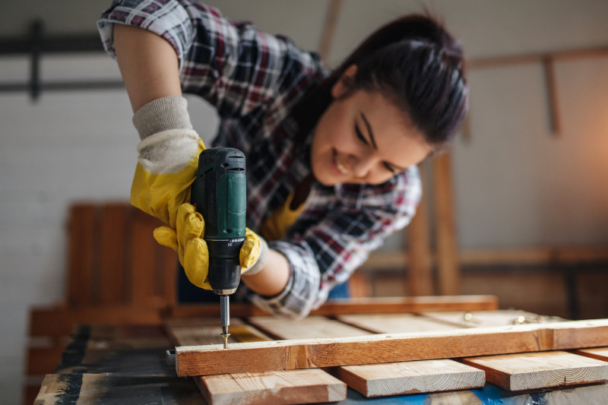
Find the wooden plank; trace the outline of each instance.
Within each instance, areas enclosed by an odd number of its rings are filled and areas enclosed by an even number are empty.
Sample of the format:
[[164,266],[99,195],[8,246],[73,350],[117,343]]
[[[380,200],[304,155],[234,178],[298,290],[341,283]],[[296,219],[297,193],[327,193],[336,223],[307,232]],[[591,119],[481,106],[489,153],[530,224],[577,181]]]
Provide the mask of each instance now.
[[312,316],[299,320],[288,320],[271,317],[252,317],[248,319],[249,322],[260,329],[268,335],[275,339],[304,339],[359,336],[370,335],[370,332],[343,323],[338,321],[319,316]]
[[463,389],[469,389],[483,387],[485,383],[485,373],[481,370],[450,360],[425,360],[419,361],[371,365],[343,366],[338,368],[337,377],[353,389],[368,397],[376,397],[400,394],[434,392]]
[[451,163],[451,155],[447,152],[436,157],[433,161],[433,197],[436,226],[437,259],[438,279],[438,289],[440,295],[455,295],[460,294],[460,274],[454,208]]
[[514,391],[572,385],[583,384],[608,381],[608,363],[598,360],[561,351],[550,352],[515,354],[477,358],[469,358],[461,359],[464,363],[481,369],[486,372],[486,381],[506,389]]
[[330,52],[336,28],[342,5],[343,0],[330,0],[327,11],[326,18],[324,23],[319,46],[319,54],[324,64],[328,66]]
[[423,191],[422,198],[418,206],[416,213],[409,224],[406,228],[408,247],[408,254],[409,260],[407,268],[407,287],[410,296],[427,296],[433,294],[432,262],[430,243],[428,216],[427,208],[428,202],[427,191],[426,171],[423,164],[419,165],[421,178],[423,185]]
[[374,333],[411,333],[460,329],[464,327],[436,320],[410,314],[363,314],[359,315],[343,315],[336,317],[340,321]]
[[297,404],[320,403],[341,401],[346,399],[346,384],[320,369],[296,370],[280,372],[246,373],[202,377],[194,378],[209,405],[229,405],[233,404],[248,405],[287,404]]
[[73,309],[62,307],[48,307],[34,308],[30,310],[29,332],[29,336],[44,336],[59,337],[66,336],[71,334],[75,325],[82,324],[90,325],[101,324],[124,325],[157,325],[161,324],[161,319],[159,311],[153,309],[139,308],[133,308],[129,306],[107,306],[102,308],[97,307],[93,308]]
[[601,57],[608,55],[608,45],[594,47],[548,52],[521,54],[502,56],[488,57],[472,59],[467,61],[467,69],[492,68],[519,64],[540,63],[546,58],[551,58],[555,60],[571,60],[584,58]]
[[484,327],[503,326],[528,323],[535,323],[542,320],[564,321],[560,318],[550,317],[543,317],[536,314],[521,310],[501,310],[497,311],[439,312],[425,312],[421,314],[426,317],[457,325],[464,327]]
[[235,373],[245,369],[251,372],[257,372],[363,364],[371,364],[490,355],[597,347],[608,345],[608,319],[601,320],[522,325],[503,327],[462,329],[444,332],[429,332],[414,334],[386,334],[337,338],[308,339],[267,342],[243,343],[224,349],[222,345],[176,347],[178,376],[188,376]]
[[130,210],[128,205],[123,203],[109,203],[102,206],[100,229],[101,239],[100,250],[101,248],[99,283],[100,292],[99,297],[100,304],[117,304],[126,302],[126,282],[125,278],[127,273],[126,258],[127,245],[126,245],[128,229],[127,222],[128,215]]
[[[165,322],[165,328],[172,342],[177,346],[189,346],[196,345],[217,344],[224,343],[220,335],[222,331],[221,323],[219,318],[196,318],[198,319],[169,320]],[[246,324],[239,319],[231,319],[229,343],[242,342],[249,342],[268,341],[272,339],[252,326]]]
[[[559,264],[589,262],[599,262],[608,260],[608,248],[585,247],[542,248],[520,249],[477,249],[463,250],[459,252],[459,261],[461,265],[490,265],[523,264],[536,265]],[[408,265],[408,255],[400,250],[396,251],[373,252],[361,268],[368,269],[391,269],[400,268]],[[435,256],[432,261],[436,261]]]
[[584,356],[604,361],[608,361],[608,347],[604,347],[602,348],[596,348],[586,349],[574,350],[573,353]]
[[557,91],[557,86],[554,60],[550,57],[544,57],[542,63],[544,72],[548,103],[548,107],[550,127],[551,132],[556,136],[559,136],[561,129],[561,121],[559,111],[559,103]]
[[52,373],[54,372],[60,362],[63,351],[64,351],[65,345],[58,343],[51,347],[30,347],[27,351],[26,374],[29,375],[42,375]]
[[149,306],[157,303],[154,298],[157,294],[156,287],[156,281],[158,277],[157,269],[159,264],[158,259],[155,254],[157,244],[153,237],[153,231],[159,224],[152,220],[149,215],[139,210],[133,210],[132,230],[130,243],[131,253],[131,279],[130,288],[131,292],[130,296],[132,305],[137,306]]
[[[344,314],[395,313],[401,313],[431,311],[467,311],[490,310],[498,309],[498,301],[495,296],[487,295],[466,295],[464,296],[420,297],[362,298],[327,302],[318,309],[311,311],[310,315],[327,315],[331,316]],[[168,307],[163,312],[164,318],[220,317],[219,304],[206,304],[204,305],[184,305]],[[243,317],[265,315],[264,311],[250,304],[231,304],[230,310],[233,317]]]
[[85,307],[91,305],[92,290],[93,282],[94,250],[96,247],[94,234],[96,230],[96,207],[92,204],[83,203],[71,205],[69,216],[70,218],[68,228],[69,241],[67,283],[67,300],[69,305],[73,307]]

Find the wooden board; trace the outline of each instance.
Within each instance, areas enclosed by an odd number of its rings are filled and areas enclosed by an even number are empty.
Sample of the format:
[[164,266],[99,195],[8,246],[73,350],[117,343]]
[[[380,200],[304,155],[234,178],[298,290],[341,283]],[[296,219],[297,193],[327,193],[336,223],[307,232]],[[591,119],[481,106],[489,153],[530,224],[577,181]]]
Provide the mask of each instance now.
[[[196,345],[219,344],[223,344],[221,323],[219,318],[199,318],[197,319],[169,320],[164,324],[170,339],[175,345],[184,346]],[[239,319],[231,319],[229,343],[267,341],[272,339],[253,327],[244,323]]]
[[[310,316],[321,315],[364,314],[375,313],[379,314],[392,313],[406,313],[430,311],[473,311],[494,310],[498,309],[498,301],[496,296],[488,295],[466,295],[462,296],[451,296],[403,297],[365,298],[331,301],[325,303],[318,309],[311,311]],[[204,304],[202,305],[183,305],[167,307],[163,312],[163,318],[180,319],[198,317],[220,317],[220,308],[218,304]],[[230,309],[232,317],[243,317],[267,315],[263,310],[250,304],[231,304]]]
[[596,348],[586,349],[574,350],[573,353],[584,356],[604,361],[608,361],[608,347],[604,347],[602,348]]
[[504,326],[517,324],[518,320],[524,320],[531,321],[537,319],[539,315],[520,310],[500,310],[498,311],[476,311],[464,312],[460,311],[456,312],[426,312],[422,313],[423,316],[458,325],[465,327],[483,327]]
[[243,405],[298,404],[341,401],[346,399],[346,384],[325,372],[318,369],[309,369],[278,372],[246,373],[202,377],[194,378],[209,405],[227,405],[236,404]]
[[351,388],[361,393],[367,397],[375,397],[401,394],[433,392],[483,387],[485,382],[485,373],[481,370],[450,360],[426,360],[408,362],[368,365],[346,366],[339,367],[336,372],[339,379],[343,381]]
[[250,323],[259,328],[270,336],[276,339],[303,339],[360,336],[369,335],[372,333],[334,320],[319,316],[311,316],[300,320],[288,320],[271,317],[252,317],[248,319]]
[[503,388],[514,391],[591,383],[608,381],[608,363],[562,351],[550,352],[517,354],[461,359],[465,364],[480,368],[486,372],[486,380]]
[[487,328],[474,328],[437,332],[426,332],[415,334],[386,334],[337,338],[308,339],[284,341],[243,343],[230,346],[226,351],[221,345],[191,346],[176,347],[178,376],[189,376],[234,373],[242,371],[257,372],[362,364],[373,364],[419,360],[442,359],[502,354],[597,347],[608,345],[608,319],[589,321],[577,321],[548,324],[537,324]]
[[408,333],[462,329],[463,327],[436,320],[410,314],[362,314],[360,315],[342,315],[337,317],[339,321],[376,333]]

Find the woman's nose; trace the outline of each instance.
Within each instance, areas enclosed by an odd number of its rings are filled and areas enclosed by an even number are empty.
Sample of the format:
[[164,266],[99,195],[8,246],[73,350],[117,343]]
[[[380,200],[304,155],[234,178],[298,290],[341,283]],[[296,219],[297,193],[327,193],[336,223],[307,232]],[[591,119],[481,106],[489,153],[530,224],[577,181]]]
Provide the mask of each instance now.
[[365,154],[357,156],[351,156],[351,169],[356,178],[365,178],[369,173],[372,169],[374,164],[372,154]]

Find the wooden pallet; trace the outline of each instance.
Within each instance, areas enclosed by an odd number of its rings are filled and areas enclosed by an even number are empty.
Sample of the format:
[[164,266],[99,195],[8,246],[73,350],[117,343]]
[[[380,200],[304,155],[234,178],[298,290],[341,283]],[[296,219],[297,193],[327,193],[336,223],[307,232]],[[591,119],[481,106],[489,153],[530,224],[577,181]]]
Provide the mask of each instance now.
[[[227,350],[222,349],[219,334],[204,346],[184,346],[193,340],[173,339],[177,346],[177,368],[179,376],[193,376],[210,404],[221,403],[228,393],[244,403],[285,403],[280,395],[270,402],[257,402],[263,390],[295,389],[292,385],[282,385],[281,379],[287,379],[297,385],[310,386],[307,379],[289,379],[293,372],[320,368],[367,397],[374,397],[419,392],[437,392],[482,387],[486,381],[510,390],[543,388],[608,381],[608,362],[561,351],[567,349],[608,345],[608,320],[573,322],[541,317],[520,311],[494,311],[460,312],[451,313],[364,315],[344,315],[333,318],[317,316],[301,321],[288,321],[267,317],[253,317],[238,322],[234,339],[239,342],[239,330],[245,328],[249,343],[231,343]],[[180,325],[170,324],[166,327],[173,336],[205,335],[208,326],[182,321]],[[220,381],[230,380],[232,385],[215,385],[206,381],[215,381],[222,374]],[[552,322],[520,325],[523,322],[540,322],[545,319]],[[316,389],[327,392],[329,383]],[[478,357],[493,354],[502,356]]]

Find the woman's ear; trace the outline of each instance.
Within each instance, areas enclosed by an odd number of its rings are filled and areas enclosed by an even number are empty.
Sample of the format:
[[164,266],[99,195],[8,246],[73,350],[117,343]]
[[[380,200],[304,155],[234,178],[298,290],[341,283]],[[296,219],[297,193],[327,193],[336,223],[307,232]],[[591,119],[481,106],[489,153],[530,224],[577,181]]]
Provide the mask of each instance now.
[[353,64],[353,65],[349,66],[342,75],[339,79],[334,85],[331,90],[332,98],[336,99],[344,95],[351,87],[354,81],[355,76],[357,71],[357,66]]

